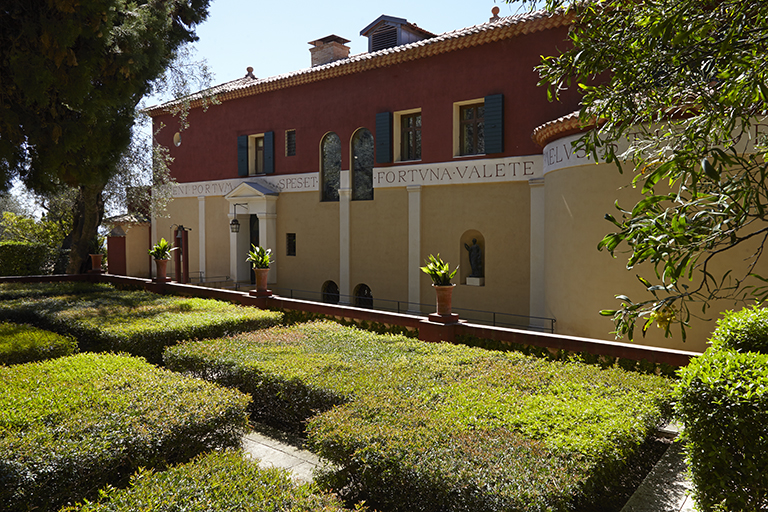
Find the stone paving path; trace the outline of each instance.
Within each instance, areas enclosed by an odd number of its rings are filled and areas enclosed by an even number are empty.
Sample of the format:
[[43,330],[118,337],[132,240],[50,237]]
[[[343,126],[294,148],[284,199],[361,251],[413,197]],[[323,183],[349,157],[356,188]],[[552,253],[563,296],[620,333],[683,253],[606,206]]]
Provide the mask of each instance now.
[[686,494],[692,486],[685,476],[686,466],[682,449],[681,443],[672,443],[659,461],[624,507],[621,512],[691,512],[695,511],[691,498]]
[[257,432],[252,432],[243,437],[243,448],[247,455],[259,460],[260,467],[278,467],[288,469],[293,473],[295,480],[302,482],[311,482],[313,477],[312,473],[314,469],[322,465],[318,456],[310,452],[282,442]]

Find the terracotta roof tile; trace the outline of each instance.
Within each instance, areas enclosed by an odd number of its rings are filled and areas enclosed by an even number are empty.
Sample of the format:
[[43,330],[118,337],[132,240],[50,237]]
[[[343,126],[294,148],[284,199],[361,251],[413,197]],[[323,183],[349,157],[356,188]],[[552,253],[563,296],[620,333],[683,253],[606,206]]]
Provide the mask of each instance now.
[[[253,95],[389,66],[435,55],[568,25],[572,22],[572,16],[560,13],[550,14],[543,11],[536,11],[519,15],[501,18],[478,25],[444,33],[435,37],[408,44],[369,53],[362,53],[327,64],[262,79],[256,79],[245,77],[230,81],[191,95],[188,99],[193,107],[200,106],[204,97],[215,95],[220,102]],[[175,105],[180,104],[177,100],[147,108],[146,112],[151,116],[160,115],[167,112]]]

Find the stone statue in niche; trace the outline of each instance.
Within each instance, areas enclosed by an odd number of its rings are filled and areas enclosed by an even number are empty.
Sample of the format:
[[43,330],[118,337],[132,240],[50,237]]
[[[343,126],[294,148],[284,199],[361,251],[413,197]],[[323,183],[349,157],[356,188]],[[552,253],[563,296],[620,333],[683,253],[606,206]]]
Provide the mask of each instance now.
[[484,277],[482,265],[482,255],[480,246],[477,243],[477,239],[473,238],[471,246],[465,243],[465,248],[468,250],[471,269],[471,273],[469,277]]

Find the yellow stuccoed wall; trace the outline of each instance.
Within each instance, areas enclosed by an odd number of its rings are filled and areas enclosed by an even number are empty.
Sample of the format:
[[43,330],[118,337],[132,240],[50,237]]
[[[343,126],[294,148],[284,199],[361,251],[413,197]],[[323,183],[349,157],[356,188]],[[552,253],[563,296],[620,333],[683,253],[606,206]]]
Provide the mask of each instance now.
[[[220,279],[230,274],[229,261],[229,255],[230,233],[228,212],[232,209],[228,201],[221,196],[209,196],[205,198],[206,266],[205,272],[208,279]],[[241,215],[239,219],[242,224],[247,226],[247,218]],[[197,244],[189,248],[196,253],[200,250]],[[199,208],[199,204],[194,204],[194,208]],[[243,213],[240,208],[238,213]]]
[[[460,237],[468,230],[480,231],[485,240],[484,263],[485,286],[477,287],[460,284],[459,273],[453,282],[457,284],[453,296],[454,307],[493,311],[522,315],[529,315],[530,227],[530,187],[526,181],[488,185],[436,186],[422,188],[421,262],[430,254],[440,253],[442,259],[449,262],[452,269],[461,262],[466,252]],[[430,304],[436,301],[429,276],[421,274],[421,302]]]
[[[189,269],[192,276],[196,278],[199,267],[199,248],[198,200],[195,196],[190,198],[176,198],[169,203],[165,212],[166,217],[156,218],[156,239],[151,242],[156,243],[160,238],[164,238],[175,245],[174,235],[175,225],[182,225],[186,228],[193,228],[188,232],[189,252]],[[172,252],[171,260],[166,268],[171,278],[175,271],[175,257]]]
[[373,201],[350,201],[350,290],[352,294],[359,284],[369,285],[374,298],[389,299],[406,301],[408,296],[408,193],[404,188],[376,189]]
[[[277,273],[277,282],[273,287],[310,291],[321,293],[323,282],[331,280],[339,284],[339,202],[320,202],[317,191],[281,194],[277,203],[277,247],[272,249],[276,257]],[[286,256],[286,233],[296,233],[296,256]]]
[[[557,332],[600,339],[614,340],[611,317],[599,317],[598,312],[603,309],[616,309],[620,304],[614,295],[623,294],[638,302],[649,299],[650,295],[636,277],[638,273],[653,282],[653,269],[648,263],[629,270],[625,268],[629,253],[617,253],[614,260],[607,251],[598,252],[597,245],[604,235],[612,231],[613,225],[604,219],[606,212],[618,216],[613,203],[617,200],[622,207],[629,209],[641,198],[639,191],[626,185],[633,178],[631,173],[620,174],[615,166],[606,164],[590,164],[550,172],[545,175],[546,221],[546,292],[547,314],[557,319]],[[683,342],[678,328],[673,329],[673,338],[664,338],[663,331],[654,324],[643,339],[638,323],[634,341],[639,344],[686,350],[703,351],[721,311],[742,308],[743,304],[732,301],[718,301],[702,316],[700,306],[693,305],[691,312],[704,318],[692,318],[687,341]],[[753,252],[754,248],[746,248],[729,254],[712,267],[716,275],[726,269],[744,272],[743,260]],[[692,288],[696,283],[688,283]]]
[[126,233],[126,275],[147,278],[150,274],[150,263],[151,259],[147,252],[150,236],[150,225],[148,224],[138,224],[124,225],[123,228]]

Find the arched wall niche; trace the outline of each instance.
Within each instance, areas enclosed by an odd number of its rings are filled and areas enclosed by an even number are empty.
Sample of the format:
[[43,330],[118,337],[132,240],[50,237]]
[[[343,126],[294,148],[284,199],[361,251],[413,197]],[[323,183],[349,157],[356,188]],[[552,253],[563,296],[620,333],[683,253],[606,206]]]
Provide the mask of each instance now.
[[[485,267],[486,257],[486,246],[485,239],[480,231],[474,229],[465,231],[461,236],[460,241],[460,252],[461,256],[459,264],[459,284],[477,286],[484,286]],[[479,249],[479,262],[477,272],[480,275],[472,276],[473,272],[472,263],[470,259],[470,252],[475,253]],[[474,277],[468,281],[466,279]]]

